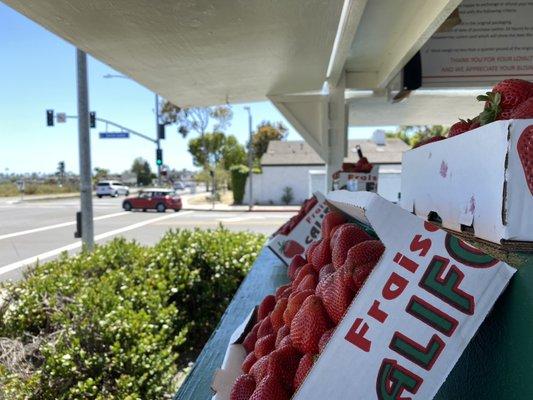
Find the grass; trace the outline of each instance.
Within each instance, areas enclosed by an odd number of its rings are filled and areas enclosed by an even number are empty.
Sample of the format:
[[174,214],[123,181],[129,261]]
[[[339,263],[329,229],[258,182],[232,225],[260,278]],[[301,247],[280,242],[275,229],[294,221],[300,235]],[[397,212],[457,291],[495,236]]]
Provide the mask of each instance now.
[[[29,183],[25,185],[25,195],[41,195],[52,194],[75,193],[79,191],[78,186],[73,184],[66,184],[60,187],[56,184],[44,183],[35,184],[37,183]],[[12,197],[21,195],[15,183],[5,182],[0,184],[0,197]]]

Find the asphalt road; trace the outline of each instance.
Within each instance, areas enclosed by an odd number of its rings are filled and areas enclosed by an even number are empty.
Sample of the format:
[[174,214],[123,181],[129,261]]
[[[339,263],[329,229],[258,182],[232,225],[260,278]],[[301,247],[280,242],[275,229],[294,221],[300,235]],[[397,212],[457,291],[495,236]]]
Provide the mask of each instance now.
[[[0,201],[0,280],[20,278],[25,266],[41,261],[47,261],[66,251],[73,253],[80,250],[81,242],[73,236],[75,229],[75,214],[79,207],[79,199],[68,199],[26,202]],[[274,231],[294,213],[288,212],[249,212],[187,211],[159,213],[147,211],[124,212],[121,208],[122,198],[94,198],[95,239],[99,244],[120,236],[138,241],[142,244],[149,245],[156,243],[167,230],[179,228],[199,228],[203,229],[214,228],[221,224],[231,230],[238,231],[244,230],[269,234]]]

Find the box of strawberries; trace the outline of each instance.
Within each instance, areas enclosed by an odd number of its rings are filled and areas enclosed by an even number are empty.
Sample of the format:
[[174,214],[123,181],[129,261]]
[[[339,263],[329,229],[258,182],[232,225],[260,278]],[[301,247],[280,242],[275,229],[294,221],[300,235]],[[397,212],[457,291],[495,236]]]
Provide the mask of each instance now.
[[310,245],[304,253],[293,258],[287,272],[291,282],[265,298],[235,334],[226,354],[224,366],[216,375],[213,386],[216,399],[245,400],[394,399],[400,398],[432,399],[516,270],[485,254],[448,233],[372,193],[362,192],[334,191],[326,197],[331,210],[325,215],[321,228],[321,238]]
[[359,156],[359,160],[355,163],[347,162],[343,163],[340,170],[333,173],[332,178],[333,190],[366,191],[373,192],[377,192],[379,170],[379,166],[371,164],[367,158],[363,156],[360,146],[356,146],[357,152]]
[[325,196],[321,192],[316,192],[313,196],[305,201],[298,212],[275,232],[268,241],[267,246],[287,265],[289,265],[294,256],[302,254],[313,241],[320,238],[320,228],[322,219],[328,210],[325,200]]
[[401,206],[425,219],[440,223],[443,227],[467,236],[471,236],[509,248],[533,248],[533,143],[533,83],[517,79],[511,79],[501,82],[485,95],[477,97],[485,105],[480,115],[470,120],[460,121],[452,126],[447,138],[432,138],[413,150],[404,153],[402,164]]

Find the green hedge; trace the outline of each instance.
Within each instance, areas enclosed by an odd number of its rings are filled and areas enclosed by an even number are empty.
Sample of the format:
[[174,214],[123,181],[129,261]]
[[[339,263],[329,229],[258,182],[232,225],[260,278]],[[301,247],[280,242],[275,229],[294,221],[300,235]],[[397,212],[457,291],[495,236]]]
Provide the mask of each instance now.
[[231,185],[233,193],[234,203],[237,204],[242,204],[245,192],[245,188],[246,182],[248,176],[249,168],[243,165],[238,165],[230,168],[231,174]]
[[37,266],[20,282],[0,286],[0,399],[169,399],[176,390],[179,374],[196,356],[214,328],[241,281],[248,271],[264,241],[264,236],[247,233],[233,233],[221,228],[214,231],[186,230],[168,232],[155,247],[144,247],[134,242],[117,239],[104,246],[100,246],[91,254],[84,253],[75,257],[62,256],[59,260]]

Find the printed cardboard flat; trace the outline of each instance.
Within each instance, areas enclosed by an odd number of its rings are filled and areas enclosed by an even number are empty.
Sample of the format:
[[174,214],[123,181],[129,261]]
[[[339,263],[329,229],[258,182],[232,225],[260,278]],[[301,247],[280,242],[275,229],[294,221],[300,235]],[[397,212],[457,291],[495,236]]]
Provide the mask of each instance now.
[[379,166],[374,165],[370,173],[352,172],[344,172],[338,171],[333,176],[333,190],[363,191],[377,192],[379,171]]
[[[509,242],[533,242],[533,177],[528,178],[523,166],[527,161],[522,144],[533,140],[532,133],[527,133],[526,128],[533,125],[533,120],[522,120],[498,121],[457,136],[423,146],[403,153],[402,174],[401,207],[428,220],[441,220],[443,227],[458,232],[470,232],[475,237],[498,244]],[[533,158],[528,161],[533,166]]]
[[349,399],[429,399],[433,398],[495,302],[508,283],[515,270],[504,263],[490,257],[442,230],[372,193],[361,192],[333,191],[326,197],[330,206],[344,212],[373,229],[387,247],[381,259],[358,294],[301,387],[293,398],[298,400]]
[[288,266],[295,255],[304,253],[310,243],[320,238],[321,234],[321,222],[328,209],[325,203],[325,196],[319,192],[313,193],[318,202],[292,230],[288,236],[282,234],[278,234],[274,236],[268,241],[267,246]]

